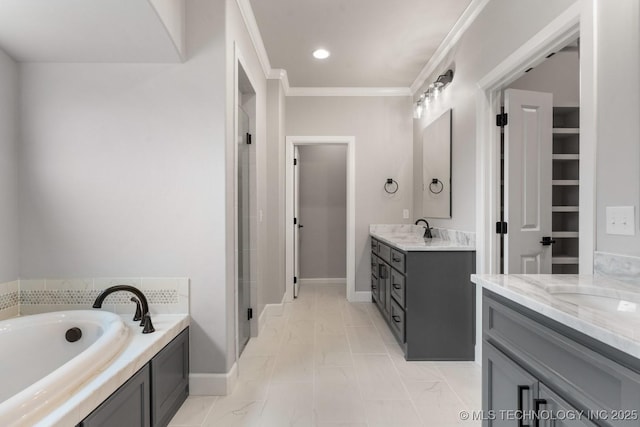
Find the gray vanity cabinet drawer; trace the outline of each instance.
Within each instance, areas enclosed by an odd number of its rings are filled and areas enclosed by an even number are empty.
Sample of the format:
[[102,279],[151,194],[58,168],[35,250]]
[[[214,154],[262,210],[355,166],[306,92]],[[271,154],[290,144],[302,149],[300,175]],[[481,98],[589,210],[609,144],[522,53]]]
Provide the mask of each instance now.
[[405,255],[401,252],[397,250],[393,249],[391,251],[391,259],[390,261],[391,265],[399,271],[404,273],[405,271]]
[[[584,345],[588,339],[580,336],[576,331],[559,333],[568,328],[512,302],[499,298],[485,291],[483,302],[483,339],[500,349],[551,388],[563,391],[563,395],[571,396],[572,402],[578,409],[610,411],[619,410],[640,410],[640,375],[612,359],[603,355],[610,351],[601,344],[590,343],[589,348]],[[620,426],[639,425],[636,420],[634,425],[624,421],[610,419],[606,421],[601,420],[602,426]]]
[[391,248],[388,246],[380,242],[378,242],[378,256],[384,260],[389,263],[391,262]]
[[396,301],[392,299],[391,301],[390,308],[391,327],[392,331],[396,336],[400,342],[405,342],[405,314],[404,310],[400,307]]
[[372,238],[371,241],[371,252],[375,254],[379,253],[378,252],[378,241]]
[[403,309],[405,306],[405,276],[392,269],[391,272],[391,287],[390,291],[392,296]]
[[372,295],[376,303],[379,299],[379,297],[378,278],[372,275],[371,278],[371,289]]

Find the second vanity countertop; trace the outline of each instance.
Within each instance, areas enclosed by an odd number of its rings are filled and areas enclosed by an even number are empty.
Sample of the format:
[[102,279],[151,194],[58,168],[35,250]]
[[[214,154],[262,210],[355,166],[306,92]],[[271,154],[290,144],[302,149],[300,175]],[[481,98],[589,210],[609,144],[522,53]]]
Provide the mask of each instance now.
[[370,236],[388,245],[393,246],[403,251],[475,251],[475,240],[474,233],[469,233],[443,229],[434,228],[432,232],[435,237],[425,239],[423,236],[425,227],[405,224],[400,225],[392,224],[377,224],[375,225],[370,225]]
[[619,350],[640,359],[640,294],[639,287],[602,276],[579,275],[477,275],[473,274],[470,281],[491,291]]

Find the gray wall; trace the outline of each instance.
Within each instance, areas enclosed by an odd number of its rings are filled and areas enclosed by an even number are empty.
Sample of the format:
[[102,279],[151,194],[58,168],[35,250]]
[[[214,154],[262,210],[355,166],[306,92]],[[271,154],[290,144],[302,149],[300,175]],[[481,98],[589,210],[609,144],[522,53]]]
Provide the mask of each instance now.
[[268,268],[266,272],[268,278],[260,290],[259,311],[261,314],[266,304],[276,304],[282,301],[285,291],[285,175],[284,171],[285,157],[285,112],[286,102],[283,85],[279,79],[272,79],[267,81],[267,150],[267,169],[268,179],[267,216],[268,232],[267,238],[270,243],[268,257]]
[[[368,236],[370,223],[405,223],[410,221],[402,217],[403,208],[411,210],[413,189],[411,128],[412,114],[411,98],[407,97],[286,97],[286,132],[288,136],[335,136],[355,136],[355,225],[356,291],[370,291],[370,257]],[[399,192],[389,196],[383,189],[386,178],[394,178],[399,184]]]
[[17,161],[18,131],[18,94],[19,82],[18,65],[0,49],[0,283],[16,280],[19,276],[18,200]]
[[20,200],[22,277],[168,276],[191,277],[191,371],[202,373],[226,372],[229,353],[226,315],[232,306],[226,303],[226,271],[225,170],[225,9],[222,1],[193,0],[187,6],[186,35],[189,57],[183,64],[26,64],[22,66],[21,99]]
[[298,167],[299,175],[299,223],[305,226],[300,230],[300,279],[319,278],[346,278],[346,186],[347,150],[345,145],[314,145],[299,147]]
[[[453,82],[443,91],[423,116],[422,120],[414,120],[413,136],[414,140],[413,159],[413,166],[416,173],[421,169],[422,149],[422,136],[424,128],[448,108],[452,108],[452,219],[435,219],[429,222],[434,226],[475,232],[476,210],[476,171],[476,107],[477,85],[478,81],[574,2],[573,0],[561,0],[545,3],[543,8],[539,2],[529,2],[505,0],[492,0],[486,6],[452,49],[440,63],[434,73],[417,93],[422,93],[428,84],[448,68],[453,67],[455,71]],[[415,212],[418,213],[422,202],[421,189],[416,187],[415,204]]]
[[508,86],[511,88],[551,93],[553,93],[553,106],[578,106],[580,102],[579,73],[579,56],[577,51],[572,51],[568,52],[558,52]]
[[[598,18],[596,22],[598,38],[596,45],[598,61],[596,78],[597,92],[597,177],[596,185],[597,205],[597,250],[625,255],[640,256],[640,74],[639,54],[640,50],[640,3],[636,0],[623,0],[613,3],[603,0],[596,1]],[[607,206],[635,206],[635,236],[615,236],[606,234],[605,210]]]

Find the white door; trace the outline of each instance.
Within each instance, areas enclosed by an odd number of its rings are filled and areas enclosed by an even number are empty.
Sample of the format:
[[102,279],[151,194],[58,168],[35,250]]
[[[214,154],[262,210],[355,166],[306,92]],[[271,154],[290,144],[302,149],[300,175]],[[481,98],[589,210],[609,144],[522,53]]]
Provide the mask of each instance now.
[[299,273],[300,261],[299,251],[300,245],[300,229],[303,226],[300,224],[299,211],[299,168],[300,156],[298,147],[294,147],[294,196],[293,194],[294,202],[294,280],[293,294],[294,298],[298,297],[300,282],[300,277]]
[[505,274],[551,274],[552,245],[542,245],[543,237],[551,238],[552,222],[552,94],[511,89],[506,89],[504,95],[505,111],[508,115],[504,138],[505,143],[504,160],[505,220],[508,225],[508,231],[505,237]]

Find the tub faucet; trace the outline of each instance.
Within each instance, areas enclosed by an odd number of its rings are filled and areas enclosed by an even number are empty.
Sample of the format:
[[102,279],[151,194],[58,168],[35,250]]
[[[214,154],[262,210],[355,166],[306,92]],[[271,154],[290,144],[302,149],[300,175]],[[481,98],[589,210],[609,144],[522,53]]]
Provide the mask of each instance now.
[[427,220],[423,218],[421,218],[415,221],[415,225],[418,225],[419,222],[424,222],[426,226],[425,227],[425,231],[423,237],[426,238],[432,238],[431,228]]
[[143,334],[155,332],[155,329],[152,323],[149,311],[148,302],[144,294],[138,289],[132,286],[126,285],[116,285],[108,288],[101,292],[96,299],[93,305],[93,308],[101,308],[106,297],[112,293],[120,291],[127,291],[133,293],[139,301],[141,306],[141,315],[142,319],[141,326],[143,326]]

